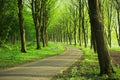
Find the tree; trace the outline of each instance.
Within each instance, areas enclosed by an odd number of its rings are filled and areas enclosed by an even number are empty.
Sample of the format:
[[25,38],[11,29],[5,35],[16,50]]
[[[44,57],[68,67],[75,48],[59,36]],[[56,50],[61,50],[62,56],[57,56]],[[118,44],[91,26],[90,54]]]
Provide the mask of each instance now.
[[82,12],[82,2],[83,1],[79,0],[79,21],[78,32],[78,36],[79,44],[81,47],[82,42],[81,44],[81,24]]
[[[18,21],[17,8],[17,1],[15,0],[7,1],[9,0],[0,0],[0,21],[1,19],[0,26],[0,46],[4,45],[6,42],[11,41],[9,42],[14,42],[15,44],[15,37],[13,41],[13,37],[15,34],[18,35],[16,33],[20,32],[18,31],[19,29],[20,28],[15,26],[18,25]],[[8,22],[9,20],[9,24]]]
[[78,16],[78,6],[77,1],[71,0],[70,1],[70,3],[68,8],[69,10],[70,16],[71,14],[70,18],[67,19],[70,19],[71,17],[71,20],[73,24],[73,25],[70,26],[73,27],[73,32],[72,30],[73,33],[74,45],[77,45],[77,30]]
[[18,0],[18,7],[19,11],[18,15],[19,19],[20,30],[21,42],[21,50],[22,52],[26,52],[26,48],[25,35],[24,23],[23,12],[23,0]]
[[85,1],[82,1],[81,7],[82,5],[81,10],[82,13],[81,14],[82,23],[81,21],[82,31],[84,40],[84,44],[86,48],[87,46],[86,34],[85,25],[85,9],[84,11],[85,6],[83,5],[85,5]]
[[47,30],[48,16],[47,3],[48,0],[42,0],[42,8],[43,6],[42,11],[42,23],[41,30],[41,34],[43,45],[43,47],[46,47],[47,45],[47,34],[46,30]]
[[[108,34],[107,38],[109,46],[111,47],[112,46],[111,43],[111,34],[112,30],[111,26],[112,16],[112,10],[113,12],[112,3],[110,1],[107,1],[106,3],[107,9],[107,14],[108,20],[107,18],[108,24]],[[108,2],[109,2],[109,6],[108,3]]]
[[36,33],[36,39],[37,49],[38,49],[42,48],[40,46],[40,35],[41,21],[41,16],[42,8],[41,4],[42,4],[41,0],[32,0],[32,4],[31,2],[32,8],[32,14],[34,22]]
[[0,21],[1,19],[0,26],[0,46],[4,44],[8,35],[8,33],[10,29],[10,27],[7,27],[10,25],[5,26],[6,20],[7,18],[8,20],[8,15],[6,14],[7,10],[6,8],[7,6],[6,7],[7,2],[3,0],[0,0]]
[[120,1],[116,0],[115,0],[116,2],[116,7],[117,15],[118,27],[118,31],[117,29],[116,27],[116,31],[117,35],[116,33],[117,37],[118,44],[120,47]]
[[113,73],[114,73],[114,72],[111,62],[107,47],[106,42],[106,40],[104,34],[104,26],[102,17],[101,6],[101,0],[88,0],[89,10],[89,14],[90,18],[91,28],[93,28],[93,32],[94,30],[95,34],[91,34],[95,36],[95,38],[97,47],[98,59],[99,59],[100,71],[100,75],[106,74],[109,75]]

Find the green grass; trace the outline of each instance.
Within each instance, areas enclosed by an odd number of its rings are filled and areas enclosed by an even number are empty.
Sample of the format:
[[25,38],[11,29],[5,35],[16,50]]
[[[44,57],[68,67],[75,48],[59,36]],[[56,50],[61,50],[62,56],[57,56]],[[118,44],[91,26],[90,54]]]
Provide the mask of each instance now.
[[108,50],[111,50],[120,51],[120,47],[113,47]]
[[81,60],[76,63],[70,68],[66,71],[65,71],[57,76],[55,76],[54,80],[120,80],[120,68],[114,67],[114,69],[116,72],[117,73],[110,76],[105,75],[101,76],[99,76],[99,71],[100,73],[98,61],[97,54],[95,54],[93,50],[91,50],[88,48],[80,48],[83,52],[84,53],[82,59],[83,60]]
[[64,45],[57,43],[52,43],[50,42],[48,46],[44,48],[43,49],[43,46],[41,50],[36,50],[35,47],[36,49],[35,43],[28,43],[29,46],[27,46],[27,53],[21,53],[20,50],[20,44],[14,45],[8,44],[10,45],[4,45],[4,47],[0,48],[0,69],[2,69],[15,66],[18,65],[28,62],[34,61],[40,59],[55,55],[62,53],[64,50]]

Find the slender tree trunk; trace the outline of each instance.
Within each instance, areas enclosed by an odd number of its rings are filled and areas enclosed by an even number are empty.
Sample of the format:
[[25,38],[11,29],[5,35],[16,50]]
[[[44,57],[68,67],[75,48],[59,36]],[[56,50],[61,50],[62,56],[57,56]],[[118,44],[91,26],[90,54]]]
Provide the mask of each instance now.
[[[68,20],[66,20],[66,33],[67,37],[66,35],[67,44],[69,44],[69,29],[68,31],[69,26],[68,23],[69,25]],[[66,14],[66,16],[67,16],[67,15]]]
[[86,33],[84,23],[84,13],[83,11],[82,22],[82,29],[84,41],[84,46],[87,47],[86,38]]
[[118,28],[116,25],[115,30],[117,39],[118,45],[119,47],[120,45],[120,17],[119,19],[120,15],[119,17],[119,11],[117,9],[117,16],[118,24]]
[[85,28],[84,15],[84,2],[83,0],[82,7],[82,29],[84,41],[84,46],[87,47],[86,34]]
[[41,29],[42,33],[42,37],[43,47],[46,47],[47,45],[47,31],[46,33],[47,27],[48,17],[48,13],[46,9],[47,3],[47,1],[43,0],[42,1],[42,12],[43,10],[42,15],[42,31]]
[[79,0],[79,22],[78,35],[78,39],[80,47],[81,45],[81,22],[82,14],[81,16],[82,12],[81,9],[82,11],[81,7],[82,9],[81,4],[82,4],[81,0]]
[[47,45],[47,33],[45,28],[45,25],[43,25],[44,27],[42,27],[42,32],[41,30],[42,36],[43,47],[46,47]]
[[91,27],[91,48],[93,48],[95,53],[97,52],[97,46],[95,37],[95,33],[93,29],[93,27]]
[[[43,22],[43,27],[41,28],[42,30],[41,29],[42,37],[43,47],[46,47],[47,45],[47,41],[46,43],[47,39],[46,41],[47,37],[46,39],[47,36],[45,35],[47,35],[45,27],[46,27],[45,23]],[[44,21],[46,20],[42,20]]]
[[60,40],[62,43],[62,29],[60,29]]
[[108,26],[108,43],[111,48],[111,28],[109,24]]
[[41,17],[41,7],[40,9],[41,5],[40,1],[36,0],[34,0],[36,1],[32,0],[32,5],[31,3],[32,7],[32,14],[34,22],[36,34],[36,49],[41,49],[40,42],[40,27],[41,21],[40,23]]
[[89,9],[89,13],[91,26],[95,32],[95,37],[97,46],[97,50],[99,62],[100,68],[100,75],[107,74],[108,75],[112,75],[110,74],[114,73],[113,68],[112,66],[110,57],[108,51],[106,43],[106,40],[104,34],[104,28],[102,16],[101,11],[101,4],[100,6],[101,1],[100,3],[101,0],[88,0]]
[[74,45],[77,45],[77,41],[76,36],[77,30],[76,32],[77,28],[77,10],[75,10],[74,14],[76,15],[73,15],[74,19]]
[[13,44],[17,43],[16,42],[16,34],[14,32],[13,37]]
[[45,46],[48,46],[47,34],[47,30],[45,30]]
[[72,25],[70,20],[69,25],[70,23],[69,28],[69,42],[70,46],[72,43],[72,34],[71,25]]
[[44,29],[42,25],[41,30],[41,35],[42,39],[43,47],[45,47],[45,39],[44,36],[45,38],[44,33]]
[[76,45],[77,44],[76,39],[76,22],[74,22],[74,45]]
[[36,30],[36,35],[37,47],[36,49],[41,49],[40,44],[40,30],[39,26]]
[[120,11],[118,10],[117,9],[117,14],[118,24],[119,28],[118,26],[118,44],[120,47]]
[[112,10],[113,12],[112,8],[112,4],[111,3],[109,8],[108,4],[107,2],[106,4],[108,7],[107,6],[108,19],[108,43],[111,48],[111,38],[112,40],[111,35],[111,26],[112,14]]
[[19,14],[18,12],[19,20],[20,29],[21,41],[21,50],[22,52],[26,52],[26,48],[25,35],[24,23],[23,14],[23,1],[22,0],[18,0],[18,4]]

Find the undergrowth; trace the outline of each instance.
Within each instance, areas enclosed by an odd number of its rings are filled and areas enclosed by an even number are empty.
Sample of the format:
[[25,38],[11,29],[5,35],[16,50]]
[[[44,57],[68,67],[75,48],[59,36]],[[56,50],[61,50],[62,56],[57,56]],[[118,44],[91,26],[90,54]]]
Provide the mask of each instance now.
[[110,76],[105,75],[101,76],[99,76],[99,71],[100,73],[99,67],[97,55],[97,54],[93,52],[95,51],[88,49],[90,48],[80,48],[83,52],[83,54],[82,59],[77,62],[68,69],[69,70],[64,71],[53,78],[53,80],[120,80],[120,68],[114,67],[114,69],[116,72],[117,73]]

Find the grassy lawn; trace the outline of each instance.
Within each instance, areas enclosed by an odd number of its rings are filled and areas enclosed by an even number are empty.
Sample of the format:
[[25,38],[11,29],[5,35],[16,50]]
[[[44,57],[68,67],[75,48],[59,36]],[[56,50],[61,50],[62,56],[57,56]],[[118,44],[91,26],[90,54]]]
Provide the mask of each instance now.
[[108,50],[111,50],[120,51],[120,47],[113,47]]
[[88,48],[81,48],[81,49],[84,53],[82,59],[83,60],[81,60],[76,63],[70,68],[66,71],[65,71],[54,78],[54,80],[120,80],[120,68],[114,67],[114,69],[116,72],[117,73],[110,76],[105,75],[101,76],[99,76],[99,71],[100,73],[99,68],[99,66],[97,56],[98,55]]
[[35,47],[36,49],[35,43],[28,43],[27,48],[27,53],[21,53],[20,50],[20,44],[18,45],[10,45],[12,44],[8,45],[4,45],[4,47],[0,48],[0,69],[4,69],[10,67],[11,67],[22,64],[28,62],[35,61],[35,60],[44,58],[55,55],[62,53],[64,50],[64,45],[57,43],[52,43],[50,42],[48,46],[44,48],[43,49],[43,46],[41,50],[36,50]]

